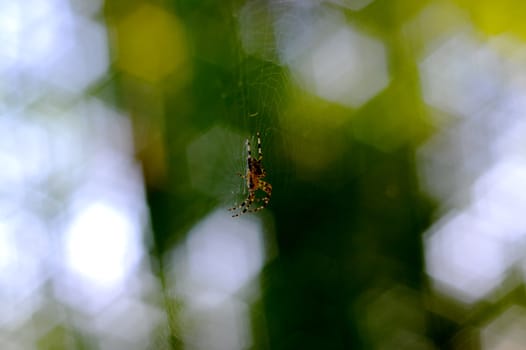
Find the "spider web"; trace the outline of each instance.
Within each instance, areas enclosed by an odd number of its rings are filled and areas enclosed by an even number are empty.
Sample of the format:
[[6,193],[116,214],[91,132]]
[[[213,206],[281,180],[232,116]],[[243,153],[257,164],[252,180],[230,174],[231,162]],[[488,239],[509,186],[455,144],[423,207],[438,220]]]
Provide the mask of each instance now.
[[291,1],[272,1],[249,0],[239,11],[238,18],[240,46],[242,61],[240,67],[240,77],[242,82],[241,96],[239,100],[241,104],[241,125],[253,135],[257,132],[261,134],[263,158],[263,164],[268,174],[266,179],[273,187],[273,202],[284,196],[288,196],[289,188],[296,171],[289,155],[299,151],[295,149],[286,113],[287,105],[296,96],[292,78],[288,70],[283,50],[283,21],[293,23],[302,19],[298,16],[290,15]]
[[[224,207],[231,207],[243,201],[248,195],[245,181],[235,174],[246,174],[247,158],[245,140],[249,139],[255,151],[257,131],[261,134],[264,167],[268,174],[265,180],[273,186],[272,202],[281,195],[287,195],[292,180],[297,173],[296,168],[300,162],[298,169],[310,165],[308,150],[296,149],[296,144],[308,145],[309,150],[318,146],[307,143],[309,133],[316,134],[316,128],[323,126],[324,121],[319,121],[315,124],[309,124],[309,118],[297,118],[310,111],[308,106],[298,107],[302,100],[314,93],[305,88],[316,84],[297,71],[303,69],[309,71],[311,52],[333,27],[326,28],[327,18],[336,18],[343,20],[341,14],[332,2],[279,0],[275,1],[248,0],[236,9],[231,9],[232,24],[235,40],[229,61],[225,66],[225,75],[221,89],[221,110],[217,112],[218,118],[212,130],[208,141],[202,141],[206,145],[214,145],[214,150],[209,150],[206,157],[199,158],[197,175],[192,178],[209,177],[201,187],[206,194],[212,194]],[[314,108],[327,108],[319,104]],[[323,152],[316,155],[323,158]]]
[[[256,133],[260,132],[262,145],[263,166],[267,172],[266,180],[273,186],[273,197],[284,195],[294,172],[292,165],[283,155],[294,151],[283,122],[283,112],[288,97],[291,93],[289,86],[290,80],[288,72],[280,62],[279,45],[279,38],[276,34],[276,5],[286,6],[286,2],[275,2],[272,6],[268,1],[250,0],[233,13],[239,40],[236,53],[236,61],[232,70],[234,75],[233,86],[226,86],[223,97],[226,117],[203,137],[202,145],[196,153],[202,154],[207,153],[201,160],[197,160],[201,169],[195,172],[194,181],[208,183],[202,186],[210,193],[216,197],[224,207],[234,207],[248,197],[247,182],[236,174],[246,174],[247,166],[246,138],[252,143],[252,156],[257,157],[257,142]],[[212,144],[218,146],[213,148],[206,146]]]

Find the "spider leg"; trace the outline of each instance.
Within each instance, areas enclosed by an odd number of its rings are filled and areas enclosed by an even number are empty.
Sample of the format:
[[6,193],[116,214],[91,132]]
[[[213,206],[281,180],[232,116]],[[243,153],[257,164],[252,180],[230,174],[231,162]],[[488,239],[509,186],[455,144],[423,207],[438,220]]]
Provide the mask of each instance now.
[[259,132],[256,133],[257,137],[257,141],[258,153],[258,160],[261,160],[262,158],[262,150],[260,134]]
[[272,193],[272,185],[264,181],[260,181],[260,184],[259,189],[265,192],[266,194],[264,198],[263,196],[260,200],[263,204],[258,207],[253,209],[249,209],[248,212],[256,212],[261,210],[267,207],[270,201],[270,200]]
[[[233,211],[242,208],[242,207],[250,205],[249,201],[250,199],[250,194],[249,192],[249,196],[240,204],[234,207],[228,209],[228,211]],[[247,178],[248,174],[246,175],[240,174],[242,173],[237,173],[237,175],[243,178]]]
[[236,210],[248,205],[250,204],[248,203],[250,198],[250,196],[246,199],[240,204],[234,207],[227,209],[230,211]]
[[[248,207],[250,206],[255,199],[255,195],[254,192],[249,190],[249,194],[246,200],[244,200],[240,205],[227,209],[230,211],[232,211],[243,208],[244,209],[240,212],[236,214],[232,215],[232,217],[236,217],[241,215],[247,212]],[[248,169],[250,169],[252,165],[251,147],[249,139],[246,139],[247,159],[247,165]],[[248,179],[249,174],[244,175],[238,172],[237,175],[248,180],[246,181],[249,182],[249,177]],[[250,188],[250,184],[248,184],[249,189]]]
[[232,217],[237,217],[249,211],[248,209],[255,199],[255,192],[251,191],[253,192],[250,192],[247,199],[237,207],[235,207],[228,210],[231,210],[229,211],[243,208],[243,210],[242,211],[237,213],[237,214],[232,215]]
[[[247,161],[247,171],[245,175],[238,173],[236,174],[245,179],[248,190],[248,196],[242,203],[235,207],[228,209],[230,211],[240,210],[231,217],[237,217],[248,212],[256,212],[268,207],[272,193],[272,186],[268,183],[262,180],[262,178],[266,177],[266,172],[261,163],[263,157],[262,153],[261,136],[259,132],[256,133],[257,139],[257,151],[258,153],[257,158],[252,159],[250,139],[246,139]],[[265,193],[265,196],[256,198],[256,192],[260,190]],[[250,207],[256,202],[261,206],[254,208]]]
[[250,169],[252,161],[251,152],[251,147],[249,139],[246,139],[247,155],[247,163],[248,169]]
[[228,208],[228,211],[233,211],[238,209],[241,208],[246,205],[247,200],[243,201],[240,205],[230,208]]

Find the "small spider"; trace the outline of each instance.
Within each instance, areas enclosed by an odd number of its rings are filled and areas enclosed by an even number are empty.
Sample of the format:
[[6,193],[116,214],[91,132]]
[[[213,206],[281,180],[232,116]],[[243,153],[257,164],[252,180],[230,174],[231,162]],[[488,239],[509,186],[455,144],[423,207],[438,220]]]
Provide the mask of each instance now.
[[[243,208],[242,210],[231,217],[237,217],[248,212],[256,212],[265,208],[268,204],[270,200],[272,192],[272,185],[262,179],[266,177],[266,172],[262,164],[262,152],[260,135],[258,131],[257,135],[258,158],[252,158],[251,153],[251,148],[249,140],[246,140],[247,154],[247,170],[245,175],[239,174],[238,175],[246,179],[246,183],[248,190],[248,197],[239,205],[228,210],[232,211]],[[265,193],[265,196],[260,198],[256,198],[256,192],[260,190]],[[255,208],[250,208],[253,203],[260,203],[261,205]]]

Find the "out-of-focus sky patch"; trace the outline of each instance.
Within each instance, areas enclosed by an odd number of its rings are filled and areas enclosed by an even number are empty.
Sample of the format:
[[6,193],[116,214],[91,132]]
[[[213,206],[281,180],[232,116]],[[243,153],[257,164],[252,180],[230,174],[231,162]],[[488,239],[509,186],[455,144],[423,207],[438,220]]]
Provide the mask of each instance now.
[[[130,157],[133,151],[129,121],[97,101],[80,103],[72,112],[77,119],[76,123],[69,125],[80,129],[69,129],[76,136],[70,139],[64,137],[61,144],[57,144],[57,150],[70,149],[69,153],[59,152],[61,159],[58,164],[70,169],[75,169],[74,178],[69,180],[74,189],[66,199],[66,210],[58,217],[56,224],[62,231],[62,248],[64,264],[61,268],[62,274],[56,278],[56,296],[74,308],[79,308],[85,312],[92,313],[104,306],[119,294],[140,261],[142,255],[141,236],[146,224],[144,197],[139,170]],[[74,166],[70,157],[75,157],[79,154],[83,154],[84,164]]]
[[257,292],[257,277],[266,259],[265,239],[260,220],[250,216],[243,216],[233,219],[225,208],[219,208],[192,229],[184,245],[174,251],[172,265],[173,275],[176,279],[174,289],[177,295],[184,300],[185,307],[181,314],[181,322],[186,325],[182,336],[188,344],[199,344],[199,348],[213,347],[219,349],[243,349],[251,343],[251,331],[248,325],[249,310],[248,305]]
[[[2,183],[0,202],[0,240],[3,246],[0,261],[0,302],[3,311],[0,317],[0,327],[4,330],[18,327],[27,322],[32,323],[34,315],[39,314],[47,319],[46,324],[57,325],[64,321],[62,313],[52,312],[47,306],[50,298],[62,309],[74,310],[70,317],[75,318],[76,312],[89,316],[101,311],[118,296],[141,297],[141,288],[127,288],[132,272],[136,280],[147,273],[137,269],[142,257],[142,233],[147,224],[143,185],[140,171],[133,158],[133,144],[129,120],[97,99],[79,99],[66,107],[44,103],[28,108],[18,108],[0,119],[0,160]],[[41,342],[53,336],[55,330],[35,325]],[[89,328],[89,322],[77,326]],[[141,335],[143,343],[149,338]]]
[[343,27],[324,40],[322,44],[316,48],[312,56],[298,65],[299,73],[302,78],[308,82],[313,82],[313,87],[308,83],[307,87],[320,96],[330,101],[338,102],[344,105],[352,107],[359,107],[387,86],[389,80],[386,63],[385,49],[381,42],[356,32],[350,28]]
[[455,115],[466,117],[475,118],[486,109],[493,107],[505,83],[502,67],[502,61],[495,52],[479,42],[472,33],[464,32],[452,35],[448,40],[444,41],[422,60],[420,67],[424,100],[430,105]]
[[165,316],[160,309],[147,304],[134,298],[123,297],[118,299],[106,308],[97,317],[93,329],[103,336],[100,337],[101,349],[105,349],[109,350],[123,348],[134,350],[146,349],[151,343],[152,333],[164,320]]
[[[386,87],[389,82],[389,75],[387,69],[385,47],[379,40],[357,30],[348,23],[341,12],[321,6],[310,9],[294,8],[282,13],[276,21],[275,27],[276,35],[281,39],[278,43],[281,61],[291,69],[293,76],[298,84],[307,90],[325,99],[350,107],[358,107],[362,105]],[[291,17],[296,17],[297,21],[285,20]]]
[[71,30],[75,33],[72,45],[61,55],[57,59],[51,68],[44,74],[43,79],[47,79],[52,83],[63,89],[72,93],[80,93],[99,80],[105,75],[109,66],[109,55],[106,29],[103,25],[93,20],[82,18],[75,19],[74,26]]
[[137,236],[140,226],[136,223],[130,222],[130,218],[116,208],[107,203],[101,202],[94,202],[79,210],[70,223],[65,234],[65,244],[67,263],[72,272],[96,285],[104,286],[121,283],[134,267],[138,260],[139,241]]
[[481,176],[474,184],[473,189],[474,195],[473,197],[477,199],[474,206],[483,221],[492,228],[489,233],[496,235],[499,239],[512,244],[508,249],[510,256],[512,253],[514,244],[520,244],[526,240],[526,217],[523,215],[526,211],[526,192],[520,190],[526,180],[526,159],[512,156],[507,158],[502,159],[490,169]]
[[526,121],[522,117],[526,111],[526,89],[513,88],[513,91],[510,93],[502,104],[498,106],[494,112],[495,118],[491,121],[490,127],[495,136],[489,143],[492,157],[496,159],[506,158],[512,156],[519,157],[523,157],[525,153],[525,141],[524,136],[526,133]]
[[[523,213],[524,201],[523,185],[526,180],[524,141],[526,137],[523,118],[525,110],[525,71],[523,65],[526,45],[513,33],[507,33],[485,39],[475,21],[473,26],[456,25],[456,32],[447,30],[435,36],[422,51],[422,59],[419,66],[424,100],[428,104],[438,131],[419,151],[422,181],[429,193],[440,199],[441,207],[439,211],[442,216],[426,235],[426,259],[427,271],[438,290],[465,303],[474,303],[491,297],[508,275],[508,271],[525,259],[521,249],[525,241]],[[461,24],[465,17],[457,14],[453,22]],[[443,16],[455,13],[456,9],[447,8]],[[406,29],[417,24],[413,21]],[[425,9],[420,16],[425,16]]]
[[[0,193],[7,194],[15,190],[19,190],[21,185],[28,186],[35,185],[44,181],[49,174],[50,168],[47,162],[49,136],[46,132],[44,125],[40,123],[22,119],[18,115],[8,116],[4,115],[0,120],[0,164],[2,164],[2,170],[0,173],[0,180],[4,185],[0,191]],[[26,140],[21,143],[20,140]]]
[[4,217],[0,226],[0,244],[1,248],[0,255],[0,303],[2,311],[0,315],[0,328],[16,328],[31,318],[32,314],[42,306],[43,301],[38,292],[43,283],[49,278],[52,271],[49,270],[50,266],[47,262],[52,247],[49,240],[49,233],[45,224],[40,218],[27,211],[15,210],[10,214],[9,219]]
[[68,6],[68,2],[63,0],[53,0],[49,1],[39,0],[29,0],[31,1],[19,2],[15,1],[2,3],[0,20],[4,45],[0,67],[15,69],[33,74],[41,72],[43,66],[50,63],[72,44],[73,30],[72,16]]
[[464,213],[460,213],[447,216],[433,226],[427,235],[424,241],[427,272],[432,279],[434,287],[445,295],[449,295],[467,304],[472,304],[488,296],[488,294],[500,285],[504,278],[507,270],[514,261],[506,252],[502,243],[490,233],[493,227],[485,225],[480,217]]
[[[473,128],[482,125],[475,122],[469,124],[461,125],[456,128],[446,128],[429,139],[418,151],[419,165],[421,181],[427,192],[441,201],[441,205],[448,209],[452,206],[465,204],[470,198],[470,186],[484,169],[490,167],[491,156],[486,152],[481,152],[482,148],[488,149],[489,145],[485,144],[481,134],[473,133]],[[479,148],[479,152],[472,153],[472,148]]]
[[73,10],[80,15],[84,17],[93,17],[98,14],[101,10],[104,2],[104,0],[70,0],[70,5]]
[[22,2],[5,2],[0,5],[0,34],[0,40],[5,44],[0,56],[0,73],[1,79],[0,92],[4,104],[27,104],[51,93],[48,87],[53,86],[55,94],[79,94],[100,79],[107,72],[109,60],[106,29],[98,22],[91,19],[77,16],[72,10],[68,1],[62,0],[45,1],[33,0]]
[[225,298],[233,295],[250,283],[260,270],[265,260],[265,242],[259,221],[249,216],[232,219],[228,211],[220,207],[206,219],[191,230],[185,245],[180,252],[176,252],[173,266],[175,275],[186,283],[179,283],[175,286],[191,302],[202,306],[219,304]]
[[[277,3],[266,6],[259,1],[248,1],[240,13],[240,22],[243,44],[248,53],[256,53],[265,59],[273,60],[277,59],[291,70],[293,81],[304,89],[324,99],[349,107],[358,107],[364,104],[387,86],[389,82],[389,74],[387,68],[385,47],[380,40],[358,30],[349,23],[338,9],[318,3],[291,3],[286,5]],[[250,18],[262,21],[262,27],[256,27]]]

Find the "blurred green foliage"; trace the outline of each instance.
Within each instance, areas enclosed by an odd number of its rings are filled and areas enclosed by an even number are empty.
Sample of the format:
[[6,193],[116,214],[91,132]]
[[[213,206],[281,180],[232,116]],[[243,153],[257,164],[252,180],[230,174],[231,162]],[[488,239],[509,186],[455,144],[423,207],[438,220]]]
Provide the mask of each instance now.
[[[269,140],[279,145],[291,145],[293,152],[302,152],[310,147],[294,147],[295,142],[306,145],[313,141],[318,148],[335,139],[339,141],[331,160],[313,173],[309,167],[297,168],[285,147],[270,147],[274,166],[268,169],[274,186],[274,195],[268,210],[273,215],[278,254],[261,272],[261,301],[255,306],[264,316],[268,330],[262,333],[255,329],[255,348],[290,349],[330,349],[375,348],[392,325],[372,330],[363,322],[368,316],[363,295],[403,285],[417,294],[426,288],[422,273],[422,253],[420,235],[429,224],[431,207],[420,193],[415,173],[414,148],[423,135],[417,130],[423,125],[414,61],[407,55],[401,38],[392,33],[409,16],[422,5],[410,4],[400,10],[394,3],[378,1],[362,13],[356,15],[358,22],[384,35],[390,53],[389,62],[392,82],[386,90],[358,110],[342,109],[313,97],[297,98],[304,94],[290,82],[286,68],[245,54],[240,44],[236,15],[241,3],[230,1],[173,1],[173,7],[165,8],[184,33],[187,52],[179,52],[186,62],[185,82],[181,83],[177,68],[156,85],[139,79],[125,69],[120,79],[122,98],[130,110],[137,111],[137,128],[159,129],[167,171],[162,180],[149,178],[148,197],[155,239],[153,253],[162,273],[164,254],[170,252],[192,225],[214,206],[216,199],[192,188],[187,169],[186,149],[191,141],[217,124],[252,136],[255,131],[247,114],[253,111],[264,115],[257,119],[258,127],[269,128]],[[133,90],[142,95],[154,95],[160,106],[152,110],[140,105],[152,97],[131,98],[127,95]],[[108,15],[116,24],[125,14],[109,0]],[[143,164],[148,165],[158,148],[146,148]],[[280,172],[283,167],[289,167],[285,180],[271,174],[275,171]],[[424,311],[423,302],[411,306]],[[393,308],[398,301],[393,299],[386,309]],[[392,322],[404,328],[394,315]],[[170,49],[160,46],[160,53]],[[332,119],[342,120],[333,126]],[[309,158],[310,152],[298,156]]]
[[[149,4],[108,0],[106,6],[108,21],[118,34],[116,70],[121,103],[132,112],[140,158],[145,169],[153,231],[152,256],[163,280],[166,256],[209,211],[222,202],[213,194],[192,187],[187,150],[190,144],[217,125],[247,137],[264,130],[265,158],[274,193],[268,211],[272,217],[277,253],[260,274],[261,299],[253,305],[254,348],[289,349],[401,349],[446,348],[460,326],[429,312],[425,302],[428,286],[424,274],[421,235],[430,224],[434,204],[420,192],[415,162],[415,148],[433,132],[420,93],[417,55],[404,33],[403,26],[430,1],[375,1],[359,13],[339,8],[356,27],[381,39],[386,49],[390,83],[387,88],[359,108],[348,108],[322,100],[299,88],[286,67],[245,52],[240,41],[240,28],[236,20],[243,1],[168,1]],[[151,45],[141,47],[140,40],[156,42],[157,37],[137,38],[134,33],[148,28],[121,23],[141,17],[140,6],[150,6],[144,21],[163,20],[167,36],[158,43],[155,61],[149,62]],[[491,22],[487,14],[467,1],[458,1],[473,10],[475,22],[479,21],[483,30],[494,31],[503,26],[500,21]],[[121,42],[139,46],[120,53]],[[148,64],[166,69],[151,73]],[[122,65],[122,56],[138,66]],[[144,79],[141,74],[154,74],[153,79]],[[485,0],[484,6],[493,8],[493,3]],[[232,178],[240,170],[232,168]],[[337,6],[335,0],[325,6]]]

